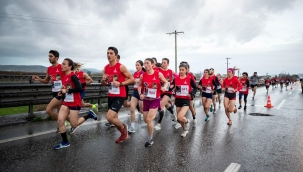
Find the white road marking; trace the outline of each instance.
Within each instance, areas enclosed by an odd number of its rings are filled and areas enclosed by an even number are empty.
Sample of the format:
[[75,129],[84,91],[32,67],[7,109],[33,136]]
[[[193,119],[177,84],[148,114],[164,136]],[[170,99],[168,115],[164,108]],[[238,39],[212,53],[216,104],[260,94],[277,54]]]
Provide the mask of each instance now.
[[236,163],[231,163],[225,170],[224,172],[236,172],[240,169],[241,165]]
[[291,92],[289,92],[289,95],[293,93]]
[[283,106],[286,101],[285,99],[278,105],[277,109],[279,109]]
[[[0,144],[13,141],[29,138],[43,135],[51,133],[55,133],[55,132],[54,128],[53,130],[43,131],[45,132],[40,132],[29,135],[21,136],[8,139],[2,140],[0,140]],[[96,124],[104,122],[107,122],[107,120],[101,120],[103,121],[98,121],[86,122],[81,125],[81,126],[85,126],[89,125]],[[119,119],[121,118],[130,117],[129,115],[126,115],[119,117]],[[67,128],[69,128],[68,126]]]

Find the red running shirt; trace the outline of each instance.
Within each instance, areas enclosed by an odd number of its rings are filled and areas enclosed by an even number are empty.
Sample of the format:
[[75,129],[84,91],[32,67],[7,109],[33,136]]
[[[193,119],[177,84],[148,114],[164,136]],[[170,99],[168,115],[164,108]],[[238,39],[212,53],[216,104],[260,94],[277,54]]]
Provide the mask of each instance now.
[[115,87],[113,84],[113,81],[124,82],[126,78],[124,74],[121,72],[120,68],[121,64],[120,63],[116,63],[115,65],[111,67],[110,64],[106,65],[105,67],[105,71],[104,73],[108,75],[108,87],[109,85],[108,92],[108,97],[119,97],[123,98],[126,97],[126,90],[124,85],[119,87]]
[[203,86],[202,87],[202,92],[210,94],[212,94],[212,92],[214,88],[213,81],[213,77],[209,77],[209,78],[202,77],[202,79],[200,81],[199,85]]
[[80,72],[76,72],[75,75],[79,78],[80,82],[82,85],[83,89],[86,89],[86,80],[83,75],[84,75],[84,72],[82,71],[78,71]]
[[271,81],[268,79],[265,80],[265,85],[268,86],[270,86]]
[[[63,105],[68,106],[76,107],[75,106],[81,107],[82,105],[81,101],[82,102],[80,94],[80,92],[76,92],[72,93],[66,93],[65,98],[63,102]],[[76,75],[72,72],[68,75],[64,75],[62,79],[62,83],[64,88],[69,89],[75,89],[75,86],[73,82],[72,81],[71,77]]]
[[47,72],[51,80],[52,86],[52,92],[57,92],[61,91],[62,84],[62,80],[61,80],[65,74],[63,73],[61,68],[61,64],[58,64],[56,67],[50,66],[47,68]]
[[159,76],[159,72],[154,71],[154,73],[150,75],[146,72],[143,74],[142,81],[142,89],[141,91],[146,97],[151,98],[158,98],[160,97],[161,89],[161,82]]
[[[172,91],[168,91],[170,86],[172,82],[173,74],[172,75],[172,70],[168,69],[168,70],[159,69],[159,72],[161,72],[166,80],[168,81],[168,87],[167,87],[165,92],[162,92],[161,90],[161,94],[166,94],[164,93],[172,94]],[[161,83],[161,86],[164,86],[164,83]]]
[[223,88],[225,88],[227,93],[236,93],[232,91],[234,90],[233,89],[241,90],[242,89],[242,85],[241,84],[237,78],[238,77],[233,76],[230,80],[228,77],[224,79],[223,84]]
[[189,76],[187,76],[184,78],[183,79],[179,77],[176,77],[174,81],[175,83],[175,98],[185,99],[187,100],[191,100],[191,97],[187,95],[190,94],[192,90],[191,81],[191,77]]
[[249,92],[248,78],[242,78],[241,77],[240,82],[242,86],[241,90],[238,91],[241,92],[243,94],[248,94]]
[[186,75],[189,76],[194,80],[195,84],[196,83],[196,79],[193,74],[193,73],[190,72]]
[[145,73],[144,72],[142,69],[141,71],[137,71],[133,74],[135,81],[134,85],[134,89],[137,90],[138,88],[138,82],[139,84],[141,74]]

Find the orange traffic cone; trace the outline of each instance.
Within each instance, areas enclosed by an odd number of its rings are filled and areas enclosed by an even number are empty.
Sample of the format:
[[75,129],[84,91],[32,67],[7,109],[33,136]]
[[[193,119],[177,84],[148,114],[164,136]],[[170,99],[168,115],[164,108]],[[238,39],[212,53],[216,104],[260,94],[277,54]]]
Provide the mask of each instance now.
[[271,101],[270,96],[268,96],[267,105],[263,106],[268,108],[272,108],[275,107],[271,105]]

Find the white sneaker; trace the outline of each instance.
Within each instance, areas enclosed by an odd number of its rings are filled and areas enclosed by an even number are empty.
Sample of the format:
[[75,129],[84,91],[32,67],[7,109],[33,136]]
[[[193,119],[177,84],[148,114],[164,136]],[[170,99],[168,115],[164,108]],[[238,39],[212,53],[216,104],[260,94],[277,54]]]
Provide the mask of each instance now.
[[172,121],[173,121],[177,122],[177,118],[176,111],[174,108],[173,113],[174,114],[171,114]]
[[214,109],[213,114],[216,114],[216,111]]
[[184,129],[184,130],[188,131],[190,126],[190,120],[188,118],[188,122],[185,124]]
[[160,125],[159,123],[155,125],[154,129],[157,130],[161,130],[161,123]]
[[173,127],[176,129],[180,129],[178,128],[182,127],[180,123],[175,123],[177,124]]
[[181,137],[186,137],[186,136],[188,133],[188,131],[183,131],[181,135]]
[[193,127],[196,127],[197,122],[196,119],[193,119]]

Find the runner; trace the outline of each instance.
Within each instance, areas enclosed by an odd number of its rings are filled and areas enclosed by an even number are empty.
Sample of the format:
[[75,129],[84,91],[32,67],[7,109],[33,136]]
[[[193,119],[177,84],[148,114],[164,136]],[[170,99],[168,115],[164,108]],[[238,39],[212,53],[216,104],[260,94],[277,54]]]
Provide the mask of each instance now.
[[190,120],[185,118],[186,113],[189,109],[189,105],[194,93],[197,91],[197,87],[195,82],[190,76],[186,75],[189,66],[184,63],[181,63],[179,67],[179,76],[174,79],[171,86],[170,87],[171,89],[175,88],[175,103],[177,111],[178,116],[178,120],[181,124],[184,131],[181,135],[182,137],[186,137],[188,133],[190,122]]
[[250,77],[252,78],[250,79],[251,81],[251,86],[253,93],[253,101],[256,93],[256,92],[259,82],[259,77],[257,76],[257,72],[254,72],[254,75]]
[[236,92],[242,88],[241,84],[237,78],[235,77],[234,76],[234,70],[231,68],[229,68],[227,72],[228,74],[227,78],[224,79],[222,87],[225,92],[224,101],[225,112],[227,117],[229,121],[228,121],[227,125],[231,125],[232,123],[231,116],[230,118],[230,113],[232,112],[236,113],[237,111],[236,104],[235,106],[236,96]]
[[271,80],[272,88],[273,90],[275,88],[276,82],[276,78],[274,76]]
[[265,79],[265,84],[267,92],[268,95],[268,91],[270,86],[271,81],[269,77],[267,77],[266,81]]
[[276,77],[276,88],[278,88],[279,80],[279,79],[276,75],[275,79]]
[[215,89],[216,91],[217,87],[217,86],[214,79],[209,75],[210,71],[209,69],[205,69],[204,72],[204,74],[200,81],[199,80],[198,88],[201,89],[202,104],[203,104],[204,111],[206,115],[205,121],[207,121],[209,120],[209,116],[208,111],[209,111],[212,100],[213,94]]
[[134,79],[132,75],[130,73],[125,66],[117,62],[118,50],[117,48],[113,47],[109,47],[107,51],[107,56],[109,63],[109,64],[104,67],[104,73],[102,79],[102,85],[107,85],[109,86],[108,95],[108,109],[106,117],[109,122],[115,125],[116,128],[121,132],[121,136],[116,140],[116,143],[120,143],[124,141],[128,138],[128,129],[127,125],[123,124],[118,118],[118,113],[123,104],[125,100],[126,94],[126,90],[125,85],[129,84],[134,83]]
[[79,62],[75,62],[74,65],[75,70],[74,71],[75,75],[77,76],[80,81],[82,88],[82,90],[80,94],[81,95],[82,103],[82,107],[87,107],[92,108],[92,110],[96,113],[98,113],[98,105],[97,103],[92,105],[93,104],[87,103],[85,103],[83,99],[85,95],[86,85],[88,85],[92,83],[93,81],[89,75],[81,70],[81,68],[83,65],[83,64]]
[[[49,53],[48,58],[49,56],[49,61],[52,65],[47,68],[46,73],[46,77],[43,79],[42,79],[36,75],[33,75],[32,78],[33,80],[38,81],[44,84],[48,84],[51,79],[52,87],[52,92],[53,98],[47,106],[46,109],[46,113],[52,118],[57,121],[58,117],[57,111],[56,113],[53,109],[57,109],[58,112],[62,103],[62,97],[57,95],[59,94],[58,93],[61,89],[62,85],[62,81],[61,79],[64,75],[61,68],[61,64],[58,63],[59,56],[59,52],[55,50],[50,50]],[[57,129],[56,132],[59,132],[59,129]]]
[[283,77],[282,77],[279,79],[280,83],[281,91],[283,87],[283,85],[285,81]]
[[[168,83],[164,77],[162,73],[154,71],[153,66],[153,59],[149,58],[146,58],[144,62],[144,66],[146,70],[144,74],[140,76],[140,79],[138,87],[138,92],[140,96],[141,100],[143,100],[143,113],[145,122],[147,123],[148,133],[149,134],[147,142],[145,143],[145,147],[149,147],[152,146],[153,142],[153,129],[154,131],[153,121],[160,106],[160,99],[161,89],[163,92],[167,90],[166,89],[168,85]],[[162,88],[161,85],[161,81],[164,83]]]
[[143,68],[143,62],[140,60],[139,59],[136,63],[136,70],[137,70],[133,75],[135,80],[133,94],[131,98],[130,115],[131,113],[131,125],[128,130],[128,132],[134,133],[135,131],[135,109],[138,104],[140,104],[140,108],[141,109],[137,110],[143,114],[143,109],[142,111],[143,103],[138,93],[138,85],[140,80],[140,76],[145,72],[145,68]]
[[[167,58],[163,58],[162,61],[162,68],[159,69],[159,72],[161,72],[168,83],[168,87],[166,87],[166,91],[162,92],[161,93],[161,99],[159,113],[159,118],[158,122],[155,127],[155,130],[160,130],[161,128],[161,124],[164,114],[164,105],[169,112],[170,112],[173,117],[174,120],[172,121],[177,121],[175,115],[176,117],[176,112],[174,112],[173,107],[171,104],[170,106],[168,105],[170,98],[171,100],[172,93],[169,89],[170,86],[172,81],[174,72],[170,69],[168,69],[169,63],[169,59]],[[163,87],[164,85],[164,83],[160,83],[162,84]]]
[[285,83],[286,89],[287,91],[287,88],[290,82],[290,79],[288,77],[285,79]]
[[62,62],[61,68],[62,66],[62,70],[65,74],[62,79],[62,87],[61,92],[58,92],[58,96],[60,96],[64,100],[59,112],[58,117],[58,124],[60,133],[62,138],[62,142],[53,148],[56,150],[61,149],[67,147],[71,146],[70,145],[68,141],[66,131],[65,120],[69,119],[72,128],[76,128],[88,119],[91,118],[97,120],[97,116],[93,113],[89,113],[87,116],[79,118],[78,117],[81,107],[82,103],[81,102],[81,98],[80,93],[82,90],[81,84],[79,80],[72,70],[74,70],[74,64],[72,60],[67,58]]
[[242,108],[242,97],[244,94],[244,111],[246,111],[247,105],[247,98],[249,90],[249,85],[248,74],[247,72],[243,72],[242,74],[242,78],[240,80],[241,86],[242,84],[242,88],[239,92],[239,102],[240,106],[237,108],[240,109]]
[[221,99],[222,89],[223,79],[221,78],[221,74],[219,73],[218,72],[217,77],[219,81],[219,84],[217,88],[218,99],[219,105],[219,109],[221,106]]
[[154,56],[152,59],[153,59],[153,64],[152,64],[154,71],[158,72],[160,67],[157,66],[157,60]]
[[[215,89],[213,90],[212,103],[210,108],[210,112],[213,112],[214,115],[216,112],[216,101],[217,93],[217,89]],[[214,73],[214,69],[212,68],[210,68],[210,75],[209,77],[215,82],[217,87],[219,86],[217,85],[220,85],[219,81],[215,74]],[[214,108],[211,107],[214,106]]]

